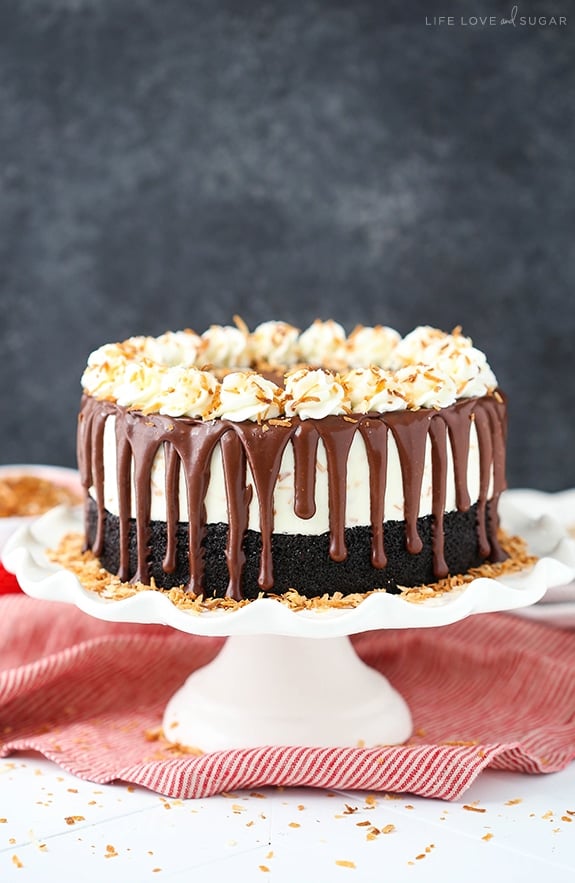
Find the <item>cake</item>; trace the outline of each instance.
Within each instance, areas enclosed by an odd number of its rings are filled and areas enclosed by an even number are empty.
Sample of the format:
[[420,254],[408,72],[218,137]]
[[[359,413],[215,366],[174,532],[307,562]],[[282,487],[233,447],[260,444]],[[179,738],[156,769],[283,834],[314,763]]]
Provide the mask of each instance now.
[[90,356],[82,381],[84,391],[78,423],[78,462],[85,493],[85,542],[107,571],[121,578],[163,590],[181,585],[196,596],[244,599],[294,590],[308,598],[338,592],[345,594],[426,584],[505,557],[498,540],[498,498],[505,486],[506,404],[484,354],[457,328],[451,334],[423,325],[403,337],[387,326],[357,327],[349,336],[337,322],[316,320],[304,333],[284,322],[264,322],[251,333],[239,319],[236,326],[213,326],[201,335],[188,330],[103,345]]

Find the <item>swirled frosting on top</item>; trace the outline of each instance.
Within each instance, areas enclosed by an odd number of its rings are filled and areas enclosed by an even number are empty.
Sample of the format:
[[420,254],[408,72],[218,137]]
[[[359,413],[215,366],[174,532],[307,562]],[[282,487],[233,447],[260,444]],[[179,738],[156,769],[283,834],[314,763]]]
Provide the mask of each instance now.
[[119,343],[105,344],[91,354],[82,378],[83,391],[95,399],[115,402],[128,409],[177,417],[185,416],[205,420],[260,421],[297,416],[302,419],[358,413],[383,413],[397,410],[447,407],[459,399],[493,394],[498,383],[484,355],[457,327],[451,334],[429,326],[420,326],[402,338],[393,328],[358,326],[347,336],[339,322],[317,320],[303,332],[286,322],[268,321],[251,331],[238,319],[237,327],[213,325],[201,335],[189,329],[165,333],[157,337],[136,336]]

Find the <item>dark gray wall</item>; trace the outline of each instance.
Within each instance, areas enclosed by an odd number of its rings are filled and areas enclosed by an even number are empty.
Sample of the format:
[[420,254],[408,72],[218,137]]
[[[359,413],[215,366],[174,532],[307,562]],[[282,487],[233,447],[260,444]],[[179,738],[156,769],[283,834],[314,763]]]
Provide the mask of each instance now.
[[48,462],[72,465],[79,380],[88,352],[105,341],[188,326],[199,330],[239,313],[252,325],[267,318],[283,318],[305,327],[316,316],[337,318],[350,329],[357,323],[387,323],[406,333],[414,324],[429,323],[448,329],[459,323],[485,351],[510,399],[510,484],[553,489],[575,485],[574,281],[575,187],[575,9],[569,2],[521,4],[519,13],[568,15],[568,26],[427,27],[425,14],[509,15],[512,6],[475,0],[462,4],[368,0],[295,0],[271,2],[203,0],[1,0],[0,5],[0,462]]

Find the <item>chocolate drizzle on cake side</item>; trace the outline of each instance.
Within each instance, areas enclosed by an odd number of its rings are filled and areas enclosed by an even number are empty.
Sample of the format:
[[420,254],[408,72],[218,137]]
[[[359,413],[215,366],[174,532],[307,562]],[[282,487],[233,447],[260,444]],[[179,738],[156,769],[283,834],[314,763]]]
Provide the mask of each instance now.
[[[228,519],[225,538],[226,596],[239,600],[245,592],[246,546],[251,544],[248,517],[252,494],[257,498],[261,535],[257,582],[247,596],[278,589],[274,565],[274,545],[280,538],[274,536],[274,491],[286,445],[294,446],[294,512],[301,519],[310,519],[315,513],[316,451],[320,439],[325,447],[328,467],[329,543],[326,561],[347,563],[351,533],[345,522],[348,454],[357,431],[362,435],[369,467],[370,495],[370,547],[366,551],[369,568],[384,575],[390,563],[388,531],[399,522],[386,522],[384,507],[386,485],[388,436],[391,432],[399,454],[404,496],[405,552],[416,560],[423,552],[423,522],[419,510],[428,437],[432,456],[431,577],[446,577],[450,570],[446,555],[446,519],[457,514],[444,512],[449,471],[448,447],[452,450],[457,513],[475,513],[476,559],[497,561],[505,557],[497,541],[497,502],[505,486],[506,408],[502,397],[498,394],[462,400],[449,407],[374,414],[326,417],[320,420],[294,418],[257,423],[249,421],[238,423],[223,419],[209,421],[144,414],[84,395],[78,427],[78,462],[85,491],[93,488],[94,500],[87,494],[87,544],[103,562],[115,557],[105,547],[111,528],[105,521],[118,518],[116,571],[121,579],[149,583],[152,532],[151,511],[151,471],[156,453],[164,447],[166,512],[165,539],[158,584],[172,585],[177,569],[179,537],[183,527],[179,519],[179,475],[181,469],[186,481],[189,516],[187,531],[188,588],[196,594],[213,594],[212,586],[206,584],[206,544],[213,540],[213,526],[206,524],[205,498],[210,480],[210,461],[216,445],[221,446]],[[107,417],[115,417],[118,506],[118,517],[107,512],[104,499],[104,430]],[[475,421],[479,445],[480,490],[476,506],[472,507],[467,482],[470,421]],[[248,463],[253,477],[253,488],[246,483]],[[132,519],[132,477],[135,490],[134,514]],[[130,550],[136,542],[136,561]]]

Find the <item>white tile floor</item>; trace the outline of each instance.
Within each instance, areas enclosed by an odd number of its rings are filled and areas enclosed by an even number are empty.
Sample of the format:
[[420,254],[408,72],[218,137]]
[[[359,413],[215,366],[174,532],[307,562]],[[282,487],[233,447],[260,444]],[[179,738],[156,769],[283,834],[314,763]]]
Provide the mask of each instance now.
[[562,773],[538,777],[486,771],[457,803],[403,796],[303,789],[260,789],[200,800],[172,800],[127,784],[99,785],[74,778],[41,757],[29,753],[0,760],[0,880],[130,883],[156,879],[179,883],[194,881],[280,881],[284,883],[346,880],[359,882],[415,880],[476,883],[507,881],[567,883],[575,876],[575,764]]

